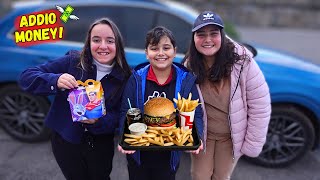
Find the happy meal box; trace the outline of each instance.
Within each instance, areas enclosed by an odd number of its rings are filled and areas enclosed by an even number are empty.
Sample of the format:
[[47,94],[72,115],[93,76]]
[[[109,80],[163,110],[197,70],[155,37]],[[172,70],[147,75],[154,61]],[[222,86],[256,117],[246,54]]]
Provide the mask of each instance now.
[[74,122],[83,120],[90,119],[98,118],[106,114],[105,106],[104,101],[104,94],[102,86],[100,82],[91,79],[87,79],[84,83],[81,81],[77,81],[79,86],[78,88],[74,89],[69,92],[68,99],[70,106],[72,118]]

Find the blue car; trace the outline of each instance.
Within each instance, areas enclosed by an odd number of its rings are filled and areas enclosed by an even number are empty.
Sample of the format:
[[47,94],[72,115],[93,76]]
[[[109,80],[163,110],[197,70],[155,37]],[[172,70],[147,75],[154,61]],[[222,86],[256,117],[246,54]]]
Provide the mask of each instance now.
[[[22,91],[17,84],[17,79],[20,73],[28,67],[37,65],[62,56],[71,49],[81,50],[89,26],[95,19],[106,16],[111,18],[118,26],[125,40],[127,60],[132,67],[146,61],[144,50],[144,40],[146,32],[153,27],[160,25],[166,26],[173,31],[176,37],[178,46],[178,55],[175,61],[180,62],[191,40],[190,32],[192,28],[192,24],[199,13],[187,6],[168,1],[162,2],[150,0],[117,0],[69,1],[47,1],[16,4],[12,12],[0,21],[0,98],[0,123],[4,130],[15,138],[25,142],[36,142],[48,139],[50,132],[44,125],[44,119],[49,109],[52,97],[35,96]],[[272,114],[266,143],[260,156],[249,161],[268,167],[276,167],[289,165],[299,159],[307,152],[319,146],[320,100],[320,67],[298,58],[271,50],[264,47],[246,45],[247,47],[257,54],[256,59],[264,74],[270,87],[272,102]],[[14,39],[15,28],[14,21],[18,16],[49,9],[55,9],[57,5],[64,8],[69,4],[74,8],[73,14],[80,18],[79,20],[69,20],[64,26],[66,33],[63,40],[52,43],[47,43],[24,47],[17,46]]]

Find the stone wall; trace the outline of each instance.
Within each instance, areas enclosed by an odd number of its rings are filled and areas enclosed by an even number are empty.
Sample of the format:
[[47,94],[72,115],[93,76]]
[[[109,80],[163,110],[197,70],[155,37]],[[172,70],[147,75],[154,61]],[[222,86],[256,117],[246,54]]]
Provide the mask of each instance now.
[[10,0],[0,0],[0,20],[2,16],[7,15],[5,14],[9,12],[11,7],[11,3]]
[[217,12],[221,15],[224,20],[227,20],[237,25],[246,26],[273,27],[288,27],[301,28],[320,29],[320,0],[178,0],[178,1],[187,3],[191,5],[200,11],[205,10],[213,10]]

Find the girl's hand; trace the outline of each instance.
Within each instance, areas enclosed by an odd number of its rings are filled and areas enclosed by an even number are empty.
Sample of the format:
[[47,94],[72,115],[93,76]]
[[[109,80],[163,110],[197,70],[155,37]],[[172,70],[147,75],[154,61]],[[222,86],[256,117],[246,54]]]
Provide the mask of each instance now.
[[123,150],[121,146],[119,144],[118,146],[118,151],[124,154],[131,154],[135,153],[135,150],[130,150],[132,151],[127,150]]
[[91,124],[93,124],[97,122],[99,120],[97,119],[88,119],[84,120],[81,120],[82,123]]
[[200,141],[200,145],[198,149],[196,150],[188,151],[186,151],[191,153],[194,154],[199,154],[199,153],[203,148],[203,144],[201,140]]
[[75,78],[71,75],[67,73],[65,73],[61,75],[58,79],[57,84],[58,88],[63,89],[70,89],[77,88],[78,86],[78,84]]

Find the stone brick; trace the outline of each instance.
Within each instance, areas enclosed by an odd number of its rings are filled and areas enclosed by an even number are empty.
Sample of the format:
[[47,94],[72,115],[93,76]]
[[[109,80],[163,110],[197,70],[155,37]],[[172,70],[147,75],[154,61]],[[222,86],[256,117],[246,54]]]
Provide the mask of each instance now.
[[320,0],[213,0],[180,0],[186,2],[187,2],[200,11],[207,10],[212,10],[218,12],[224,20],[232,21],[231,22],[238,25],[259,26],[264,27],[269,26],[286,27],[309,28],[316,28],[320,29]]

